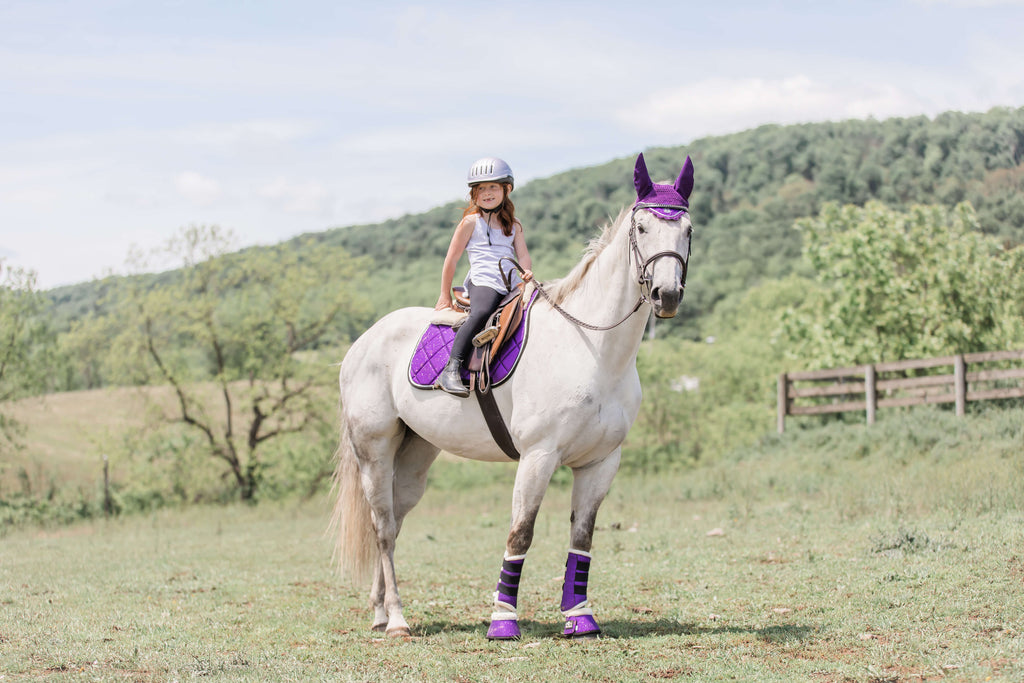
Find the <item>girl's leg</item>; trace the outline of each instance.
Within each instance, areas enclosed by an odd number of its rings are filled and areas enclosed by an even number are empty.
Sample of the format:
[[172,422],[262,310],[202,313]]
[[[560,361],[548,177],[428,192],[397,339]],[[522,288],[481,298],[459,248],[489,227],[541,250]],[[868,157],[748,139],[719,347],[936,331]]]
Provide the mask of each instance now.
[[454,359],[464,360],[468,355],[471,347],[473,337],[482,330],[489,318],[493,313],[505,295],[489,287],[469,284],[469,289],[471,309],[468,317],[457,332],[453,345],[451,356]]
[[460,373],[461,365],[469,353],[473,338],[483,327],[500,302],[504,295],[489,287],[469,284],[471,310],[469,316],[456,333],[450,359],[438,379],[438,387],[454,395],[463,397],[468,396],[468,391],[463,384]]

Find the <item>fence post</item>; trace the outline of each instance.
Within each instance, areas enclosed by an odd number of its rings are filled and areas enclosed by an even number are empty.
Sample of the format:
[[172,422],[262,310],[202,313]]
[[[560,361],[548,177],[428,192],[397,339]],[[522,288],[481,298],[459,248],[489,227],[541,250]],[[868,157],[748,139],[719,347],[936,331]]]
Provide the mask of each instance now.
[[785,428],[785,417],[788,411],[788,380],[787,373],[783,372],[778,376],[777,399],[777,432],[783,435]]
[[966,364],[964,356],[961,354],[955,355],[954,368],[955,396],[955,412],[956,416],[961,417],[965,415],[966,397]]
[[112,513],[113,509],[113,502],[110,494],[109,479],[109,464],[108,457],[105,453],[103,456],[104,494],[104,503],[103,505],[105,516],[109,518]]
[[866,406],[866,420],[868,425],[875,425],[876,417],[877,400],[876,389],[876,372],[873,365],[865,365],[865,384]]

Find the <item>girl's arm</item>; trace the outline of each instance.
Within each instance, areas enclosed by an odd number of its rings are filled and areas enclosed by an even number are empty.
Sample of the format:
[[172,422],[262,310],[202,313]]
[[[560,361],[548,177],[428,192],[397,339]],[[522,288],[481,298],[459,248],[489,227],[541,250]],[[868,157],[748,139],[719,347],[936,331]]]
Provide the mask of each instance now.
[[476,220],[476,214],[470,214],[462,219],[456,228],[449,246],[442,269],[441,292],[434,310],[442,310],[454,308],[451,295],[451,288],[458,262],[472,235]]
[[532,260],[527,247],[524,235],[522,224],[517,221],[513,244],[517,259],[520,265],[525,271],[522,275],[522,279],[526,282],[530,281],[533,277],[532,270]]

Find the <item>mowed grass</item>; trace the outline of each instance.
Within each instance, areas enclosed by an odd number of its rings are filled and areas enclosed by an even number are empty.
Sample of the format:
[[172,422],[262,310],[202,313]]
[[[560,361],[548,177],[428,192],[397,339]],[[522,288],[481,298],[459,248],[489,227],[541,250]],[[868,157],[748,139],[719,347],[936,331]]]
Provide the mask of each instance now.
[[[108,458],[110,481],[115,485],[127,483],[133,472],[132,456],[144,457],[146,453],[138,453],[145,434],[153,432],[161,414],[169,418],[177,415],[177,399],[170,386],[144,386],[140,387],[114,387],[43,395],[5,403],[2,407],[4,414],[17,422],[24,432],[17,438],[23,448],[5,450],[0,466],[0,496],[15,491],[40,497],[94,497],[101,494],[104,474],[104,457]],[[198,385],[197,396],[203,400],[215,424],[223,414],[223,399],[218,387],[212,383]],[[322,417],[330,422],[336,419],[336,401],[333,388],[329,385],[315,391],[322,400]],[[248,415],[244,402],[238,398],[246,392],[241,388],[233,406],[233,418],[236,425],[244,424]]]
[[24,449],[8,451],[6,462],[0,465],[0,491],[16,490],[27,485],[37,492],[50,487],[61,489],[68,487],[95,488],[103,479],[103,455],[119,452],[125,433],[142,428],[145,418],[143,407],[149,397],[158,393],[170,395],[166,388],[123,387],[51,394],[14,401],[3,405],[5,414],[17,421],[26,431],[21,440],[28,446]]
[[331,544],[324,534],[330,503],[325,499],[291,505],[201,507],[57,529],[13,531],[0,541],[0,674],[3,680],[304,680],[359,681],[741,680],[746,681],[1018,681],[1024,679],[1024,443],[1018,413],[999,422],[987,444],[979,444],[967,422],[931,417],[940,437],[910,454],[898,421],[872,428],[840,425],[818,434],[773,439],[735,458],[685,473],[619,478],[599,516],[590,594],[606,637],[586,642],[563,641],[558,606],[568,533],[569,490],[560,472],[544,501],[520,594],[523,641],[493,644],[484,637],[508,522],[514,466],[444,461],[434,467],[431,489],[404,525],[397,556],[403,600],[414,637],[394,641],[371,631],[365,587],[338,581],[330,564]]

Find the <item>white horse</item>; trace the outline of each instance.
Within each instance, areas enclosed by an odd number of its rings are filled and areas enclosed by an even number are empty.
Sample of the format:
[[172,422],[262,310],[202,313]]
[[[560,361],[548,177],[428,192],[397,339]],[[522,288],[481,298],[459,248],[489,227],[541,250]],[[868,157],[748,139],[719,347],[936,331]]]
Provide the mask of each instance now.
[[[583,258],[566,277],[546,287],[531,311],[529,337],[514,375],[492,391],[520,456],[512,498],[512,515],[488,638],[519,638],[516,593],[541,501],[555,469],[563,464],[573,471],[570,545],[561,605],[568,636],[595,636],[600,630],[587,603],[587,579],[596,515],[620,463],[620,447],[637,415],[642,394],[635,361],[651,309],[657,317],[674,317],[683,294],[692,228],[687,210],[694,169],[688,156],[675,185],[652,184],[640,154],[633,177],[639,199],[631,210],[624,210],[589,247]],[[412,387],[408,376],[410,356],[435,312],[426,308],[404,308],[383,317],[353,344],[340,367],[341,433],[335,476],[337,497],[333,515],[337,558],[345,575],[367,578],[372,570],[373,629],[396,637],[411,634],[401,607],[394,563],[395,542],[404,518],[424,494],[428,470],[440,450],[479,461],[508,462],[486,427],[477,400]]]

